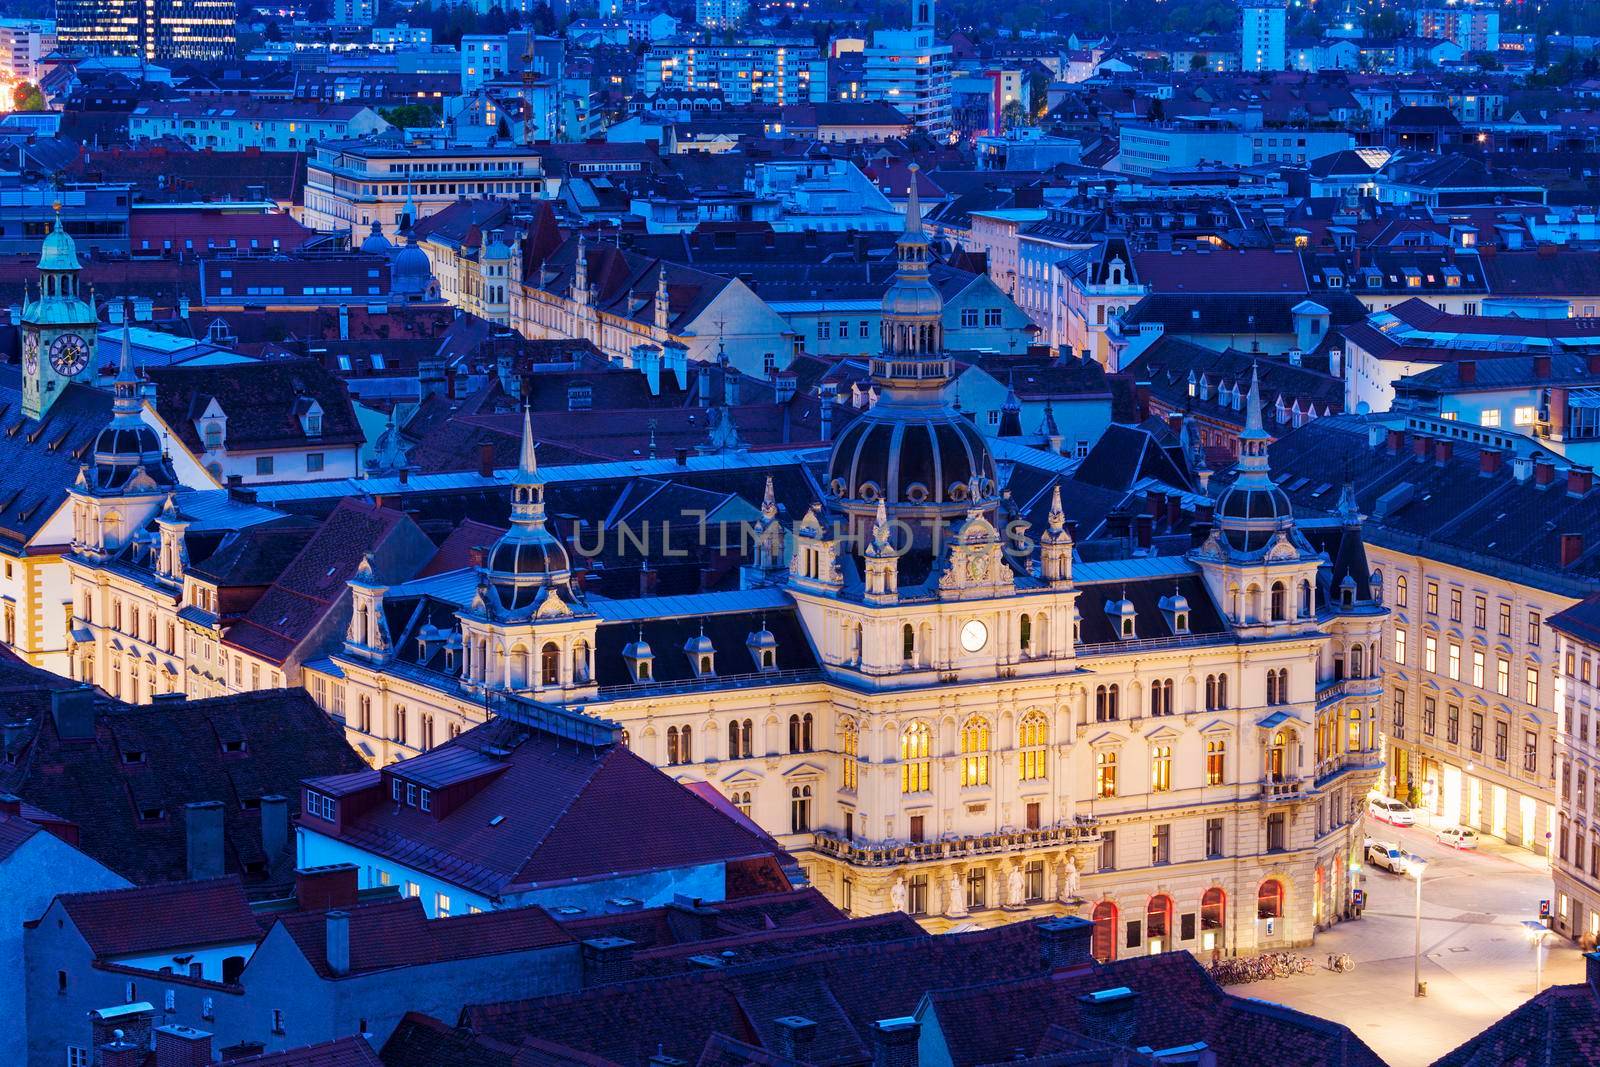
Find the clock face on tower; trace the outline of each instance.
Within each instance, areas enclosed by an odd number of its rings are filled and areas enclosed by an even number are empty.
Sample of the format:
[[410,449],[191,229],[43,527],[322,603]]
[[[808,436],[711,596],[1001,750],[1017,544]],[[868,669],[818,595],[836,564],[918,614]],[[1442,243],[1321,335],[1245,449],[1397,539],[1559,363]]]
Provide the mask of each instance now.
[[89,345],[79,334],[68,333],[57,337],[52,343],[49,350],[50,365],[60,374],[67,377],[74,376],[86,367],[89,359]]
[[37,374],[39,363],[39,351],[40,343],[38,334],[30,330],[25,333],[23,341],[23,367],[25,374],[31,377]]
[[964,624],[960,632],[960,641],[963,649],[970,653],[975,653],[980,651],[985,647],[988,637],[987,627],[981,620],[973,619]]

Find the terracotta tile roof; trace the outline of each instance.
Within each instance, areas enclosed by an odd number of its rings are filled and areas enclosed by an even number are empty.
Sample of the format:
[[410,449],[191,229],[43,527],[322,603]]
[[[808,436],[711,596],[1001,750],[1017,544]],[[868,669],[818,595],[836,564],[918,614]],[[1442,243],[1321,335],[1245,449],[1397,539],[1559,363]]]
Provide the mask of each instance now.
[[[233,452],[260,449],[353,445],[364,441],[346,385],[314,359],[295,359],[245,362],[207,366],[150,368],[148,372],[155,384],[157,413],[196,455],[207,451],[196,421],[214,399],[226,417],[226,447]],[[300,406],[313,399],[322,409],[321,434],[308,436],[300,421]]]
[[[579,746],[523,724],[504,714],[422,754],[384,769],[403,780],[439,781],[461,773],[464,759],[470,765],[478,789],[444,813],[380,804],[345,819],[339,836],[344,840],[469,890],[496,897],[570,879],[690,866],[772,854],[772,845],[724,816],[626,748]],[[479,763],[490,760],[504,768],[484,778]]]
[[101,959],[160,950],[258,942],[262,935],[261,925],[251,910],[240,878],[227,877],[215,880],[171,883],[124,889],[64,895],[56,898],[96,956]]
[[384,1067],[613,1067],[610,1061],[542,1040],[527,1038],[514,1045],[450,1026],[428,1016],[413,1011],[404,1016],[382,1049]]
[[426,557],[411,559],[403,549],[405,541],[415,542],[413,547],[426,544],[426,537],[404,513],[345,497],[251,609],[225,633],[224,644],[281,665],[328,617],[343,600],[348,580],[354,575],[365,554],[373,553],[380,579],[406,578]]
[[[393,968],[417,966],[476,957],[514,953],[575,943],[575,939],[539,907],[527,907],[432,919],[427,919],[421,900],[413,897],[366,904],[347,910],[350,926],[350,974],[364,974]],[[334,978],[326,959],[326,912],[300,911],[286,914],[278,920],[320,976]]]
[[504,527],[496,526],[470,519],[463,519],[439,545],[435,554],[415,576],[420,578],[456,570],[472,565],[472,554],[474,549],[491,547],[505,531]]
[[[80,850],[137,885],[183,880],[187,870],[184,804],[220,800],[224,806],[224,861],[227,871],[243,875],[252,892],[288,882],[293,863],[292,835],[283,854],[267,857],[262,848],[261,815],[254,805],[264,795],[285,795],[291,816],[300,808],[299,779],[307,773],[349,773],[366,766],[344,739],[343,731],[301,689],[269,690],[219,698],[134,707],[100,699],[93,742],[63,741],[56,730],[48,689],[6,695],[12,714],[32,719],[32,733],[15,765],[0,767],[0,787],[79,826]],[[242,751],[224,753],[223,741],[243,741]]]
[[229,1065],[246,1065],[250,1067],[383,1067],[383,1063],[365,1039],[357,1036],[348,1036],[319,1044],[228,1060]]

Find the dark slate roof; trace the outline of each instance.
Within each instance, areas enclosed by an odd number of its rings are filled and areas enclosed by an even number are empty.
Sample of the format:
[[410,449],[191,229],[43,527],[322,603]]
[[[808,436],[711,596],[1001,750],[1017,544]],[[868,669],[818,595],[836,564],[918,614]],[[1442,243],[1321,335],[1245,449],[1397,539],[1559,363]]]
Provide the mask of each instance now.
[[[406,967],[423,966],[468,958],[515,953],[572,944],[575,940],[540,907],[524,907],[431,919],[427,917],[420,898],[410,897],[368,903],[346,909],[350,925],[350,957],[348,974],[355,975]],[[286,914],[278,920],[316,972],[325,978],[341,977],[328,968],[325,912],[301,910]]]
[[[1231,398],[1236,387],[1242,396],[1248,393],[1252,371],[1259,374],[1264,418],[1269,432],[1280,433],[1293,424],[1296,406],[1303,413],[1313,411],[1318,416],[1343,410],[1343,384],[1340,379],[1305,365],[1296,366],[1283,357],[1270,357],[1229,349],[1220,351],[1174,338],[1162,337],[1126,368],[1126,372],[1142,383],[1148,383],[1151,393],[1170,410],[1189,412],[1218,423],[1242,428],[1246,417],[1242,406],[1232,406]],[[1280,401],[1285,414],[1281,424],[1277,418]],[[1189,391],[1191,375],[1196,383],[1193,396]]]
[[[1557,986],[1543,991],[1482,1032],[1435,1061],[1433,1067],[1543,1067],[1558,1064],[1591,1064],[1600,1062],[1600,996],[1589,983]],[[1597,965],[1591,957],[1587,962],[1591,972]]]
[[[363,440],[346,385],[314,359],[293,359],[188,367],[150,368],[148,372],[156,387],[156,412],[196,455],[206,451],[196,420],[214,398],[227,417],[225,445],[231,451],[359,444]],[[314,399],[322,409],[322,433],[317,437],[308,437],[299,419],[304,402]]]
[[1213,600],[1202,577],[1197,573],[1175,578],[1155,578],[1133,581],[1079,582],[1080,592],[1081,644],[1113,643],[1121,640],[1116,624],[1106,610],[1107,604],[1125,598],[1135,606],[1135,637],[1139,639],[1161,639],[1176,636],[1161,609],[1161,600],[1177,593],[1188,599],[1190,633],[1223,635],[1232,631]]
[[1600,256],[1588,249],[1559,249],[1552,247],[1524,252],[1509,252],[1502,249],[1481,256],[1482,269],[1491,292],[1498,296],[1593,296],[1600,291]]
[[1600,646],[1600,594],[1596,594],[1550,617],[1548,623],[1553,628],[1569,634],[1590,645]]
[[121,889],[62,895],[57,899],[95,955],[101,959],[168,949],[257,942],[262,935],[262,926],[251,909],[241,881],[236,876],[212,880],[170,883]]
[[[1304,293],[1247,293],[1243,294],[1153,294],[1142,299],[1124,315],[1124,324],[1160,323],[1175,333],[1294,333],[1293,308],[1307,298]],[[1349,293],[1318,294],[1314,301],[1330,312],[1330,324],[1334,326],[1365,320],[1368,313],[1365,305]]]
[[[1579,497],[1568,494],[1566,473],[1557,470],[1553,483],[1541,488],[1533,477],[1518,481],[1509,456],[1494,474],[1480,473],[1482,446],[1453,438],[1451,458],[1440,464],[1433,438],[1423,438],[1429,447],[1426,459],[1415,454],[1416,433],[1408,433],[1393,454],[1385,441],[1369,445],[1368,427],[1382,418],[1343,415],[1312,422],[1281,437],[1269,450],[1273,477],[1290,498],[1297,518],[1333,514],[1343,480],[1349,478],[1364,516],[1363,533],[1368,543],[1426,555],[1572,597],[1588,596],[1600,574],[1600,491]],[[1582,535],[1584,550],[1572,566],[1559,566],[1562,534]]]
[[764,627],[775,636],[778,670],[809,670],[818,665],[797,614],[792,608],[779,611],[722,613],[696,618],[659,617],[641,622],[604,624],[597,628],[595,656],[596,679],[601,686],[628,684],[632,679],[622,655],[622,649],[642,636],[654,652],[653,675],[657,684],[692,681],[696,678],[690,656],[684,651],[685,643],[703,631],[716,649],[715,667],[718,675],[744,675],[758,671],[756,660],[746,644],[747,638]]
[[1176,489],[1187,488],[1191,483],[1189,472],[1173,448],[1175,440],[1147,427],[1113,423],[1106,430],[1077,468],[1072,479],[1107,489],[1124,491],[1134,488],[1140,481],[1149,478]]
[[0,537],[15,551],[32,539],[64,502],[81,463],[89,462],[96,438],[112,417],[110,395],[77,383],[67,385],[41,422],[23,418],[21,376],[16,367],[4,366],[0,368]]
[[[431,813],[379,803],[356,815],[347,815],[337,835],[343,840],[473,891],[498,896],[569,879],[671,868],[774,855],[771,846],[622,746],[591,747],[567,742],[503,714],[423,754],[337,785],[339,793],[384,792],[389,774],[412,781],[426,775],[439,789],[469,763],[478,774],[476,791],[446,812]],[[502,768],[487,777],[480,774],[485,759]]]
[[518,1067],[543,1061],[525,1060],[517,1045],[491,1040],[464,1030],[455,1029],[429,1016],[409,1011],[400,1021],[384,1045],[380,1055],[384,1067],[439,1067],[446,1064],[456,1067]]
[[[1553,352],[1544,354],[1548,362],[1548,372],[1539,374],[1534,355],[1485,353],[1494,358],[1454,360],[1424,371],[1399,378],[1395,383],[1396,393],[1451,394],[1526,388],[1600,385],[1600,374],[1591,369],[1590,356],[1575,353]],[[1470,365],[1471,382],[1463,379],[1464,368]],[[1460,354],[1470,357],[1469,351]]]
[[[79,825],[79,849],[135,884],[176,881],[187,876],[184,804],[219,800],[224,806],[224,869],[242,876],[250,892],[286,885],[294,862],[293,836],[281,856],[268,856],[262,851],[260,797],[285,795],[291,817],[300,809],[299,779],[307,773],[349,773],[367,766],[345,741],[343,731],[300,689],[268,690],[212,699],[131,706],[100,700],[93,743],[61,740],[50,712],[47,689],[8,696],[12,714],[33,720],[33,736],[15,764],[0,769],[4,789]],[[224,753],[223,742],[243,741],[243,751]],[[160,812],[160,818],[143,819],[141,812]]]

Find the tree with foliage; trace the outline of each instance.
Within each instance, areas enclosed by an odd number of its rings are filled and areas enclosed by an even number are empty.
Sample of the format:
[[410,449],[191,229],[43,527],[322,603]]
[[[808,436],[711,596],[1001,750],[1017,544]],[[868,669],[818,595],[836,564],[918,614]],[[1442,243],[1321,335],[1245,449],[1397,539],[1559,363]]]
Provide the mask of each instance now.
[[385,121],[398,128],[419,127],[430,127],[439,125],[439,114],[428,104],[412,103],[379,110],[379,114]]
[[43,93],[37,85],[23,81],[14,87],[13,94],[13,105],[15,111],[33,112],[46,110],[47,106]]

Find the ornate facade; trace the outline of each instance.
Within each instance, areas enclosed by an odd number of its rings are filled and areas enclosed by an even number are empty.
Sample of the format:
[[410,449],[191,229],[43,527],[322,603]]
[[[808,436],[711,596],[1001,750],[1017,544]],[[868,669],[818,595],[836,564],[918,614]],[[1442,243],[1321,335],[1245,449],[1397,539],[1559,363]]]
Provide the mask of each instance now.
[[856,915],[903,908],[938,930],[1069,910],[1096,921],[1101,956],[1184,948],[1209,954],[1302,943],[1347,912],[1362,801],[1378,775],[1376,646],[1387,613],[1371,584],[1354,507],[1335,525],[1301,529],[1269,473],[1258,389],[1252,389],[1239,481],[1216,501],[1209,533],[1188,555],[1087,562],[1075,559],[1071,528],[1057,500],[1040,532],[1012,513],[984,439],[944,404],[951,364],[940,343],[938,294],[926,280],[927,247],[914,199],[898,247],[901,274],[885,299],[882,351],[872,367],[883,400],[839,437],[827,461],[827,498],[787,528],[768,490],[740,591],[617,600],[583,592],[562,544],[547,531],[530,425],[513,491],[511,528],[477,566],[386,587],[358,575],[344,648],[306,670],[308,685],[342,716],[353,740],[381,764],[435,745],[511,696],[577,709],[621,723],[634,750],[743,810],[798,855],[813,882]]

